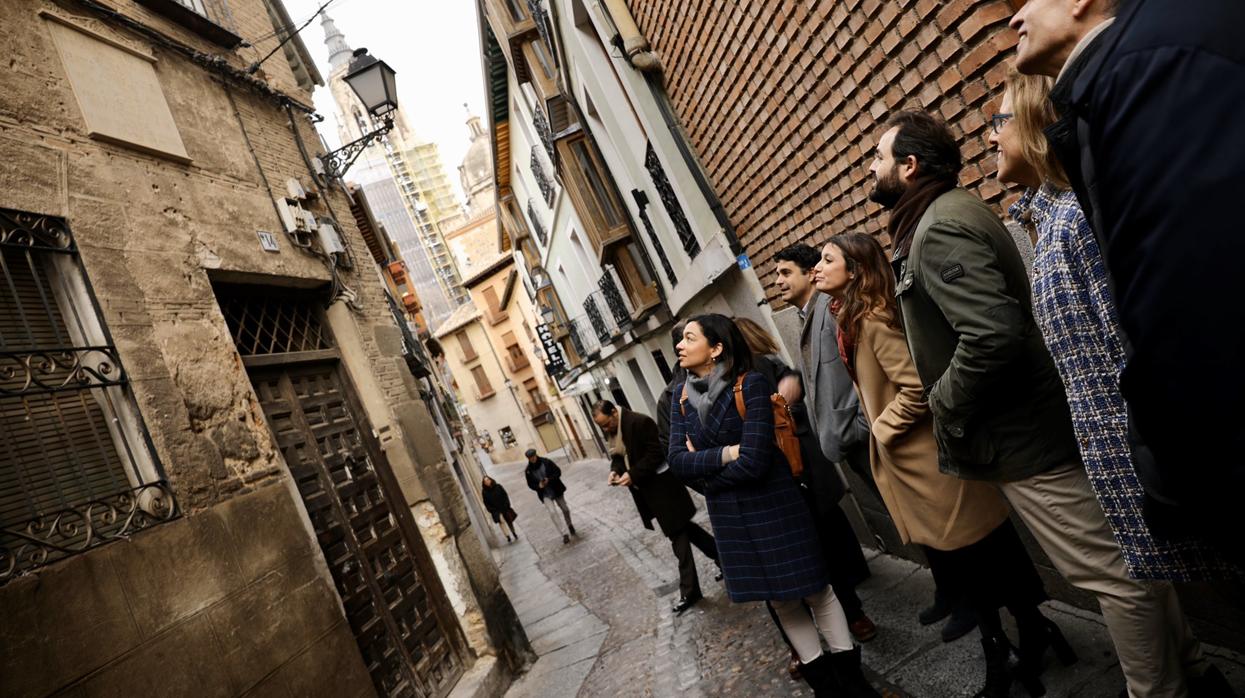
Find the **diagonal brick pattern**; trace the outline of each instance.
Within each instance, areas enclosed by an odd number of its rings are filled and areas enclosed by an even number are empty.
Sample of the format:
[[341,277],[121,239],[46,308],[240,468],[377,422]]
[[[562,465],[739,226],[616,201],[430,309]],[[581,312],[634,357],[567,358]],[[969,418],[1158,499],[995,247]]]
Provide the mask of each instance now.
[[866,197],[873,184],[868,169],[880,123],[893,111],[916,107],[943,115],[961,141],[966,163],[961,182],[991,202],[1001,202],[1005,193],[992,178],[996,166],[985,141],[991,108],[996,105],[1008,58],[1017,36],[1006,26],[1013,7],[1002,0],[898,0],[833,0],[723,3],[719,0],[629,0],[635,18],[665,64],[667,90],[689,138],[773,301],[771,256],[783,247],[801,241],[817,244],[832,234],[848,230],[881,233],[885,218]]

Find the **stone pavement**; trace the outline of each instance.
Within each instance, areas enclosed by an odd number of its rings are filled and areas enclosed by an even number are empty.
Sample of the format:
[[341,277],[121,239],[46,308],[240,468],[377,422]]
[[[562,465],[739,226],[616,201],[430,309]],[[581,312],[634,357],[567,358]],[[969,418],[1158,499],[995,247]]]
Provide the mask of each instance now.
[[[579,696],[811,696],[807,686],[787,679],[785,666],[788,653],[761,603],[731,604],[721,584],[713,581],[713,564],[697,555],[705,600],[678,619],[669,610],[678,597],[676,565],[667,540],[660,533],[643,529],[629,494],[606,484],[607,464],[605,460],[568,461],[557,457],[568,489],[566,497],[579,535],[564,546],[547,514],[523,479],[523,463],[497,464],[489,473],[506,488],[517,512],[520,541],[495,550],[504,584],[539,658],[506,695],[539,698]],[[933,598],[928,570],[905,560],[867,551],[873,575],[859,590],[867,611],[879,626],[878,638],[864,646],[864,660],[874,685],[897,697],[937,698],[972,695],[984,678],[984,666],[976,632],[948,645],[939,641],[938,626],[920,627],[915,614]],[[1058,602],[1044,607],[1080,655],[1080,662],[1066,669],[1051,659],[1044,681],[1051,698],[1114,698],[1122,686],[1122,678],[1100,617]],[[1239,692],[1245,696],[1245,658],[1230,651],[1206,648]],[[697,496],[698,520],[708,529],[703,503]],[[1026,695],[1018,685],[1012,695]]]

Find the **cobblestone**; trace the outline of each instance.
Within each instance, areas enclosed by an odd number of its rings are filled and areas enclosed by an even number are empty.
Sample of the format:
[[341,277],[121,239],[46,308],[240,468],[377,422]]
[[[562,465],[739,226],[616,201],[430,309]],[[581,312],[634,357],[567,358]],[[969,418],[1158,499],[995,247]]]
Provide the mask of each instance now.
[[[579,535],[565,546],[543,507],[523,482],[523,463],[495,465],[491,474],[506,487],[517,512],[520,541],[496,550],[504,584],[540,658],[507,695],[550,697],[575,696],[812,696],[805,684],[789,680],[785,670],[788,653],[762,603],[732,604],[721,584],[713,581],[714,566],[696,553],[705,600],[677,619],[670,610],[678,598],[676,565],[667,540],[657,531],[644,530],[628,493],[608,486],[605,460],[559,461],[568,490],[566,496]],[[864,646],[866,672],[887,698],[970,696],[983,680],[984,668],[976,633],[946,645],[938,639],[938,626],[922,627],[915,622],[916,612],[933,598],[929,571],[905,560],[868,551],[873,576],[858,590],[880,631],[876,640]],[[1051,666],[1044,677],[1050,697],[1112,698],[1122,686],[1122,678],[1100,616],[1054,602],[1045,611],[1059,624],[1082,658],[1074,667]],[[1237,690],[1245,694],[1245,659],[1229,651],[1207,648]],[[709,528],[702,500],[697,495],[697,521]]]

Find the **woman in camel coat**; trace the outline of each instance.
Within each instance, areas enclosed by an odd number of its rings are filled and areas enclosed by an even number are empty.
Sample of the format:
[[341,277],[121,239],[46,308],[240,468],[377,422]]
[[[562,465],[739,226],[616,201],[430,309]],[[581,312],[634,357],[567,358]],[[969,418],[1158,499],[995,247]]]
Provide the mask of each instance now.
[[[814,271],[816,288],[834,297],[831,308],[838,318],[840,355],[853,379],[871,429],[870,450],[872,472],[884,502],[903,541],[921,545],[940,586],[969,600],[977,614],[987,658],[987,685],[979,696],[1005,696],[1012,677],[1007,670],[1007,652],[1011,648],[997,611],[1005,605],[1021,625],[1039,629],[1058,652],[1068,648],[1057,628],[1040,614],[1037,606],[1047,598],[1039,577],[1008,517],[1009,510],[1000,492],[987,482],[964,480],[941,473],[930,411],[895,308],[891,267],[879,243],[872,236],[854,233],[832,237]],[[1017,674],[1033,694],[1036,690],[1036,674]]]

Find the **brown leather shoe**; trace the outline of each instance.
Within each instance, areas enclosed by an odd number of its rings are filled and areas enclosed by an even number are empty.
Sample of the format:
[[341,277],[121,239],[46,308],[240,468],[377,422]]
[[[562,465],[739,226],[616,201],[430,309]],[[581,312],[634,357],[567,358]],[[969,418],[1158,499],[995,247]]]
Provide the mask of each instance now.
[[878,633],[877,628],[873,621],[867,616],[862,615],[859,619],[849,625],[850,632],[855,639],[861,643],[866,643],[874,639]]

